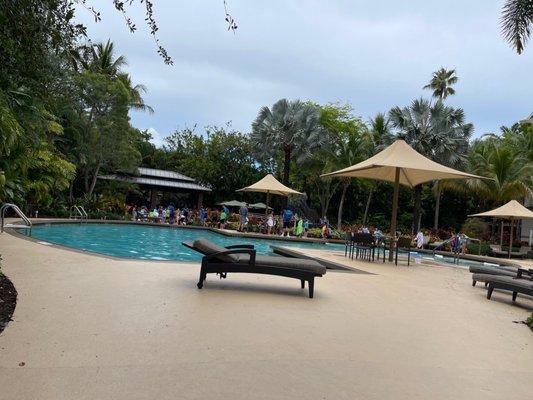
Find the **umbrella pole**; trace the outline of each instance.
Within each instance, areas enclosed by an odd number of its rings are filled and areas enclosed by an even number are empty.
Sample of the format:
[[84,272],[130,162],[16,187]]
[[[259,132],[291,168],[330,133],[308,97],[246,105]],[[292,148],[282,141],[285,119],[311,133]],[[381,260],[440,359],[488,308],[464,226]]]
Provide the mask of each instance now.
[[266,193],[266,203],[265,216],[269,215],[268,214],[269,204],[269,199],[270,195],[268,190]]
[[511,256],[512,245],[513,233],[513,218],[511,218],[510,223],[510,233],[509,246],[508,257],[510,260]]
[[396,166],[395,173],[395,177],[393,198],[392,211],[390,232],[391,230],[391,239],[389,249],[389,262],[393,262],[394,251],[393,251],[395,243],[394,239],[395,239],[396,230],[397,222],[397,213],[399,192],[399,188],[400,168]]
[[[501,222],[500,243],[500,248],[503,244],[503,236],[504,226],[504,222],[502,218]],[[501,251],[501,248],[500,249]]]

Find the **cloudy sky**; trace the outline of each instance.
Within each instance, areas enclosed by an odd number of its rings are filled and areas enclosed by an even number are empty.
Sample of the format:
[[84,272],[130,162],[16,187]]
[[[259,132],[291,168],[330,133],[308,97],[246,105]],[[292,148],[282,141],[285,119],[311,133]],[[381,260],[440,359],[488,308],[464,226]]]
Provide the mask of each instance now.
[[78,19],[86,24],[93,41],[114,40],[118,53],[126,56],[134,82],[145,84],[149,90],[144,100],[155,109],[155,114],[132,113],[133,124],[141,129],[151,129],[157,143],[176,129],[188,126],[222,125],[230,121],[234,128],[247,132],[260,107],[272,104],[280,98],[311,100],[321,103],[348,102],[353,106],[356,114],[367,120],[379,112],[385,112],[395,105],[404,106],[419,96],[429,96],[430,92],[422,90],[434,70],[442,66],[456,69],[460,80],[456,87],[457,94],[447,102],[465,110],[468,121],[474,123],[476,136],[496,130],[502,125],[508,125],[533,113],[533,42],[520,57],[500,38],[499,23],[502,1],[472,0],[449,0],[445,2],[414,0],[403,2],[388,0],[272,0],[266,1],[228,0],[228,9],[239,25],[236,34],[226,31],[223,0],[154,0],[160,40],[174,60],[174,66],[166,66],[156,53],[155,46],[145,26],[142,6],[134,5],[128,13],[140,29],[134,34],[130,34],[121,15],[114,10],[110,0],[93,2],[102,14],[102,21],[95,24],[87,10],[78,9]]

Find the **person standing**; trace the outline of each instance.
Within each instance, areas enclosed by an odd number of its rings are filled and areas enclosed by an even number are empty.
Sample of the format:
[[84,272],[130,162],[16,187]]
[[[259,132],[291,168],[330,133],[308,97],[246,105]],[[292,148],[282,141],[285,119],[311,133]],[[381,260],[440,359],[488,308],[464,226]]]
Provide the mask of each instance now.
[[274,220],[273,211],[269,211],[267,218],[266,224],[267,226],[267,234],[269,235],[271,234],[274,227]]
[[173,203],[170,203],[168,207],[169,218],[169,222],[170,224],[174,224],[175,220],[175,208]]
[[282,219],[283,227],[282,236],[287,236],[288,238],[290,237],[290,233],[291,223],[293,220],[293,213],[289,208],[285,208],[282,213]]
[[225,229],[226,219],[227,221],[227,215],[228,215],[225,210],[227,210],[227,209],[224,205],[219,215],[219,228],[221,229]]
[[419,230],[416,236],[416,245],[417,249],[422,249],[424,244],[425,239],[424,236],[423,232],[420,230]]
[[205,208],[204,208],[202,204],[200,207],[199,214],[199,218],[200,224],[201,226],[205,226],[207,217],[207,212]]
[[244,232],[247,222],[248,212],[248,208],[246,203],[243,203],[239,209],[239,222],[238,229],[236,229],[240,232]]

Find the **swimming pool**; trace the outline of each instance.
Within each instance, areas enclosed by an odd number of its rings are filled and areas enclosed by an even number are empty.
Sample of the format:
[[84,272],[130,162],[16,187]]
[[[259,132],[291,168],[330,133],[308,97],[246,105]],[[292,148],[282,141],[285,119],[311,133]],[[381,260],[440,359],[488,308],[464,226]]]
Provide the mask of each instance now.
[[[139,224],[109,223],[49,223],[33,225],[31,236],[45,244],[49,243],[56,244],[80,250],[121,258],[168,261],[196,262],[202,259],[200,254],[182,245],[182,241],[193,241],[201,237],[205,238],[221,246],[227,246],[237,244],[253,244],[258,254],[274,255],[270,245],[283,246],[304,249],[318,249],[344,252],[345,246],[341,244],[331,243],[314,243],[283,240],[262,239],[226,236],[206,229],[192,229],[175,226],[158,226]],[[497,264],[465,259],[454,260],[452,257],[435,254],[411,251],[411,263],[416,264],[425,260],[444,265],[453,265],[461,267],[468,267],[472,265],[499,266]],[[19,233],[26,234],[25,230],[20,228]],[[400,251],[400,255],[406,256],[407,252]]]
[[208,230],[200,229],[191,229],[176,227],[169,227],[134,224],[92,223],[68,223],[66,224],[44,224],[34,225],[32,231],[32,237],[41,241],[61,245],[72,248],[116,257],[136,259],[190,261],[198,261],[202,258],[200,254],[182,245],[181,241],[192,241],[201,237],[205,238],[221,246],[225,246],[244,243],[254,245],[258,254],[266,254],[273,255],[270,245],[278,245],[303,248],[344,250],[344,245],[334,244],[311,243],[291,241],[282,241],[225,236]]

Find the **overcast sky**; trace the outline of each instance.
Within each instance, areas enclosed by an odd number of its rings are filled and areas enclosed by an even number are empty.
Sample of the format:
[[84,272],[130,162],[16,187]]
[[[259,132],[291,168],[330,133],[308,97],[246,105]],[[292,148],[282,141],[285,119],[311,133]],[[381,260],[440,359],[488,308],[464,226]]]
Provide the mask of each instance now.
[[520,57],[501,38],[499,24],[502,1],[472,0],[449,0],[445,2],[414,0],[403,2],[388,0],[366,0],[276,1],[228,0],[229,10],[239,25],[236,34],[226,31],[223,0],[153,0],[161,42],[175,61],[173,66],[166,66],[156,52],[155,45],[145,26],[142,6],[136,5],[128,13],[140,29],[134,34],[130,34],[121,15],[113,9],[111,0],[92,2],[102,15],[102,21],[95,24],[87,10],[78,9],[78,19],[86,24],[93,41],[114,40],[118,53],[126,56],[133,81],[148,86],[145,102],[155,109],[155,114],[132,113],[132,124],[141,129],[151,129],[157,143],[178,128],[211,125],[222,125],[229,121],[238,130],[249,132],[251,123],[261,106],[269,106],[281,98],[312,100],[322,104],[333,102],[348,102],[353,106],[356,114],[367,120],[379,112],[386,112],[393,106],[405,106],[419,96],[430,96],[430,92],[422,90],[434,71],[442,66],[456,69],[460,80],[456,86],[457,94],[448,100],[449,104],[464,108],[468,121],[474,124],[476,137],[527,117],[533,110],[533,42]]

